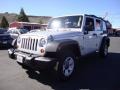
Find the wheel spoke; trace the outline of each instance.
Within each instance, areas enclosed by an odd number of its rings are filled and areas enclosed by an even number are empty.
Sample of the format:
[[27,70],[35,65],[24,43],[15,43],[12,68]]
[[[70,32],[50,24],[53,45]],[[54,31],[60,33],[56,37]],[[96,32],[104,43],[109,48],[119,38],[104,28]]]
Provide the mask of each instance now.
[[67,68],[64,73],[66,76],[69,76],[69,72]]
[[70,69],[72,71],[74,67],[73,65],[69,67],[69,71]]

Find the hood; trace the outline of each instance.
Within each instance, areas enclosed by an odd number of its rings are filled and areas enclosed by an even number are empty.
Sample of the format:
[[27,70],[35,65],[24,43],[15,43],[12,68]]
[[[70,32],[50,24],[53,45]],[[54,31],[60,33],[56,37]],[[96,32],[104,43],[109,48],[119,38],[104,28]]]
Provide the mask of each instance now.
[[69,37],[70,35],[70,37],[74,35],[75,36],[81,34],[80,29],[78,30],[79,29],[73,30],[68,30],[64,29],[66,30],[51,30],[41,31],[29,33],[23,34],[20,36],[32,36],[43,37],[47,37],[52,36],[55,38],[53,39],[64,37]]

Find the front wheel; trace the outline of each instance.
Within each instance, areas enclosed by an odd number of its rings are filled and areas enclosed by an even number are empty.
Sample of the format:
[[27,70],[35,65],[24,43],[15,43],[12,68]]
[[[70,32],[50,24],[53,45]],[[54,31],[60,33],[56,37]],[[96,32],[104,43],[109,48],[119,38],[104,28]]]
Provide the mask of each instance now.
[[59,59],[57,71],[58,75],[60,80],[64,80],[64,81],[69,79],[74,73],[76,69],[76,59],[74,53],[71,51],[67,51],[69,50],[65,51],[63,53],[63,50],[60,54],[59,58],[57,59]]

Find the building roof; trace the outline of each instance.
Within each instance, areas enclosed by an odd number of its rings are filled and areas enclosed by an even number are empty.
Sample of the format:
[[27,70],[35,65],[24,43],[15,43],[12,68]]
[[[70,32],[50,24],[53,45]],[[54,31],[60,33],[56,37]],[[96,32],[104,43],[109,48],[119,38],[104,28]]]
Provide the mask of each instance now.
[[39,24],[40,26],[40,23],[36,23],[26,22],[20,22],[16,21],[9,24],[15,23],[26,24]]

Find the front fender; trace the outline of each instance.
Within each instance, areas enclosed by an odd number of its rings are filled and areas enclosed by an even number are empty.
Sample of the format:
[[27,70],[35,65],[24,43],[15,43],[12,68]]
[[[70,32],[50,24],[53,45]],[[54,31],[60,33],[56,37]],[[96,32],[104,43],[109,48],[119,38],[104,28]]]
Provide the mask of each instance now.
[[78,45],[77,41],[69,39],[64,39],[66,40],[57,40],[49,43],[46,47],[46,52],[57,52],[61,50],[62,48],[72,45],[76,45],[77,44]]

